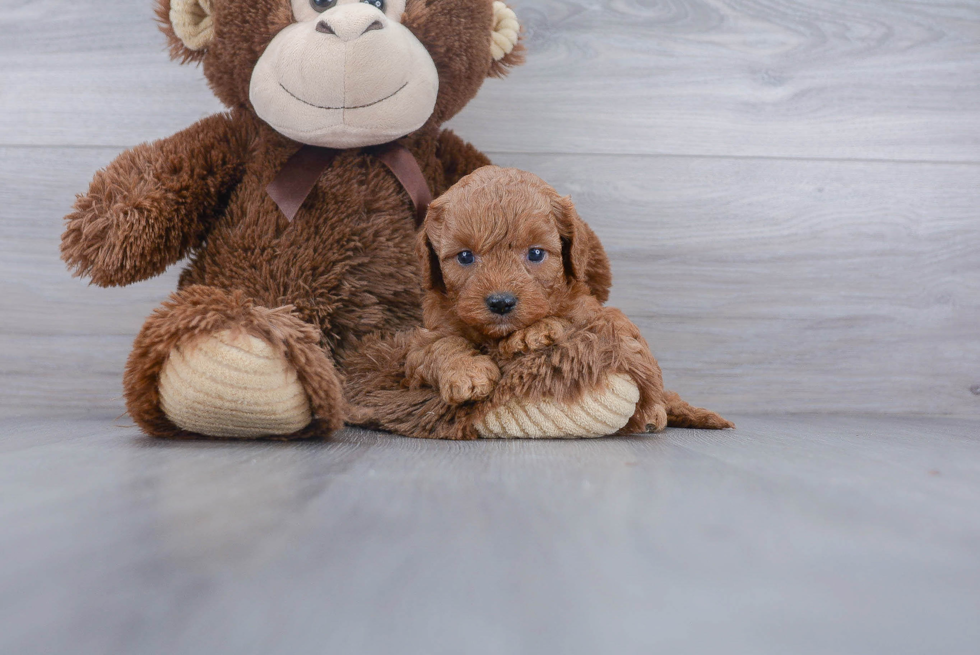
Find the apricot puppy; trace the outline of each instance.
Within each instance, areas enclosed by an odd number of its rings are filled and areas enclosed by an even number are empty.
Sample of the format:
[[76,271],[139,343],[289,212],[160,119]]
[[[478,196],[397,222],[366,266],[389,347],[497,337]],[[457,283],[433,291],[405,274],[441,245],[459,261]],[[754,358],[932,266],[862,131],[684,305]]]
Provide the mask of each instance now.
[[[505,371],[524,355],[556,347],[551,360],[543,359],[527,374],[541,376],[556,397],[570,397],[581,383],[572,372],[577,369],[601,370],[605,366],[626,374],[636,382],[640,392],[634,416],[620,432],[660,431],[668,425],[715,428],[734,427],[717,414],[690,406],[673,393],[664,391],[661,371],[639,329],[619,310],[603,306],[610,280],[608,262],[595,234],[579,217],[572,203],[535,175],[523,171],[488,166],[464,178],[431,206],[417,244],[425,278],[424,326],[408,339],[403,385],[411,389],[436,388],[445,404],[454,405],[489,399]],[[560,357],[572,364],[567,369],[553,364]]]

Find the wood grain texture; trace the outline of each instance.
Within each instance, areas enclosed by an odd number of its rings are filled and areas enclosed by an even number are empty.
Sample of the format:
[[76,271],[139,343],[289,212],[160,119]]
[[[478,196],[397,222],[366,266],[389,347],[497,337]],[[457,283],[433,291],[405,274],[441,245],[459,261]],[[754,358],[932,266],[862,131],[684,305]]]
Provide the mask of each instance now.
[[[611,254],[615,278],[613,304],[622,308],[641,325],[663,366],[668,384],[693,401],[723,411],[862,411],[980,416],[980,398],[969,390],[980,381],[980,261],[977,257],[980,166],[858,162],[824,162],[658,157],[496,155],[498,162],[535,171],[572,196]],[[118,380],[133,338],[147,315],[176,287],[176,269],[161,278],[125,289],[98,289],[69,277],[57,255],[63,215],[95,169],[112,160],[115,149],[0,149],[0,176],[11,183],[0,189],[0,278],[5,281],[0,321],[0,405],[19,412],[62,412],[102,406],[122,414]]]
[[[980,95],[980,2],[974,0],[675,0],[656,2],[638,0],[514,0],[528,34],[529,63],[503,82],[491,82],[454,125],[485,150],[510,152],[663,154],[958,161],[979,161],[980,134],[976,111]],[[0,30],[0,145],[130,145],[169,135],[219,108],[197,69],[171,64],[152,20],[150,0],[5,1]]]
[[980,597],[980,443],[976,421],[803,417],[789,419],[737,417],[741,429],[725,434],[677,430],[659,436],[591,442],[442,443],[350,431],[325,444],[247,444],[154,442],[130,430],[108,428],[104,418],[0,422],[0,652],[96,654],[286,653],[377,654],[623,653],[825,654],[830,653],[973,654],[980,634],[976,613]]

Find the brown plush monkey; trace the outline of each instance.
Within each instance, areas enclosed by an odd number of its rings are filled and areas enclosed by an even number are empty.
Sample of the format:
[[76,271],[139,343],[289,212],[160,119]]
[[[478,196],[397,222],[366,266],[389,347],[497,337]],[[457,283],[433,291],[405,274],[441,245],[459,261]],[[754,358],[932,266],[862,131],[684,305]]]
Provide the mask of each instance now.
[[663,388],[661,370],[639,330],[620,310],[604,307],[610,282],[608,263],[597,237],[578,215],[570,200],[529,172],[488,166],[466,176],[431,206],[417,245],[425,284],[424,327],[387,338],[370,338],[348,362],[348,390],[357,422],[417,437],[464,439],[503,437],[588,437],[656,431],[668,426],[720,429],[735,426],[713,412],[692,406]]
[[[489,0],[159,0],[158,15],[175,59],[200,63],[213,90],[229,109],[172,137],[125,152],[96,177],[68,217],[61,253],[71,270],[101,286],[128,285],[159,274],[180,259],[191,258],[174,295],[150,317],[137,338],[123,379],[130,415],[149,435],[243,437],[323,435],[343,424],[348,412],[341,385],[351,344],[365,334],[390,332],[419,324],[421,295],[414,253],[418,192],[439,194],[464,175],[488,163],[486,156],[440,126],[461,110],[489,76],[499,76],[522,59],[515,16],[503,3]],[[401,182],[382,155],[406,152],[417,174],[413,190]],[[295,205],[289,212],[270,192],[275,183]],[[395,141],[398,149],[371,149]]]

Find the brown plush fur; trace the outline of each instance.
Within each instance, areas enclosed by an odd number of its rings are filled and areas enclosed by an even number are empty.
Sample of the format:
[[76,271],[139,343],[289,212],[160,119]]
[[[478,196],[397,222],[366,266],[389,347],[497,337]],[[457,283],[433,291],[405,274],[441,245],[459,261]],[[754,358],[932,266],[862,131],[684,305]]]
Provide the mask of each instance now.
[[[531,401],[549,398],[568,403],[578,401],[584,391],[598,387],[609,373],[626,373],[639,385],[640,397],[635,414],[621,433],[628,434],[672,426],[718,429],[735,427],[717,414],[688,405],[675,393],[663,390],[661,371],[639,329],[617,309],[603,307],[610,281],[608,262],[597,237],[579,217],[572,203],[531,173],[487,166],[466,177],[432,205],[417,245],[425,282],[424,328],[387,338],[368,338],[358,356],[348,362],[348,392],[357,422],[414,436],[455,439],[476,439],[475,422],[493,408],[519,397]],[[488,309],[490,295],[510,293],[518,300],[513,310],[503,316]],[[537,264],[527,257],[532,248],[545,251],[545,259]],[[472,252],[476,262],[461,264],[456,257],[462,251]]]
[[[157,275],[187,255],[192,260],[180,279],[180,292],[146,323],[127,366],[125,389],[131,415],[150,435],[171,436],[178,432],[160,411],[156,391],[157,375],[168,350],[188,334],[237,326],[284,349],[297,369],[317,415],[328,429],[340,425],[346,413],[336,391],[338,371],[343,371],[351,345],[366,334],[391,332],[420,324],[421,291],[414,258],[415,234],[411,199],[382,163],[360,150],[344,151],[325,172],[295,220],[286,220],[265,189],[300,144],[281,136],[257,118],[247,96],[252,69],[273,36],[292,21],[288,0],[213,0],[215,39],[203,53],[185,50],[169,24],[169,0],[159,0],[158,14],[176,60],[199,61],[214,92],[230,109],[169,138],[128,151],[96,176],[87,194],[80,196],[67,220],[61,255],[72,271],[102,286],[128,285]],[[432,191],[438,196],[465,174],[489,163],[486,156],[439,126],[461,110],[475,95],[486,78],[521,60],[521,49],[496,64],[490,54],[492,0],[409,0],[403,22],[431,52],[441,79],[436,110],[423,128],[399,141],[415,154]],[[314,335],[321,352],[310,350]]]
[[273,309],[257,306],[240,291],[228,292],[206,286],[190,286],[175,294],[148,319],[137,338],[126,368],[124,386],[128,411],[147,433],[162,436],[187,436],[168,420],[160,408],[158,386],[159,376],[171,352],[175,347],[199,337],[229,329],[242,331],[262,339],[284,354],[286,359],[297,371],[300,382],[307,391],[313,413],[321,419],[298,436],[324,434],[340,428],[347,412],[340,379],[329,358],[320,346],[320,335],[316,329],[296,316],[290,306]]

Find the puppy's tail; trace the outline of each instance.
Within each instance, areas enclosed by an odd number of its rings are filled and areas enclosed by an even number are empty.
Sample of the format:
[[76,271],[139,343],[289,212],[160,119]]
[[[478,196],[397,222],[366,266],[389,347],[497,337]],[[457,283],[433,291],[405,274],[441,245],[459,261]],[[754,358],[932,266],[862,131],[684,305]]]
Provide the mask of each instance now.
[[677,393],[670,391],[665,391],[665,401],[667,409],[669,427],[704,429],[719,429],[735,428],[735,424],[725,419],[716,413],[702,408],[694,407],[682,399]]

